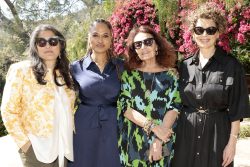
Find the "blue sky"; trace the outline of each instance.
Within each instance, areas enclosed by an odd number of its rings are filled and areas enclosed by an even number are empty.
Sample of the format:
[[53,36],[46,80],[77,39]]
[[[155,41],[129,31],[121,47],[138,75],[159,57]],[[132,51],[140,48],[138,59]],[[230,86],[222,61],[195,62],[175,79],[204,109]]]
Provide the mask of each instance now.
[[[10,18],[14,18],[13,17],[7,5],[4,0],[0,0],[0,8],[2,12],[4,15],[5,16],[10,19]],[[84,6],[84,5],[82,1],[77,0],[73,0],[70,2],[73,2],[71,3],[75,5],[72,5],[71,12],[75,12],[80,10],[85,7]],[[45,4],[43,3],[39,0],[37,0],[37,3],[42,6],[39,8],[41,9],[43,8]]]

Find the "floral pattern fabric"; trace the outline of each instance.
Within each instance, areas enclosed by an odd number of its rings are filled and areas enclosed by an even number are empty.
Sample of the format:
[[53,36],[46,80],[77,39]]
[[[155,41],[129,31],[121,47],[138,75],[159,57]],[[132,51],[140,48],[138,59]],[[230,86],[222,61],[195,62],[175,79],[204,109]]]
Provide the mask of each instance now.
[[[167,143],[167,146],[171,153],[169,157],[165,157],[158,161],[153,163],[149,163],[147,153],[149,149],[150,144],[154,138],[152,134],[148,137],[141,127],[138,126],[127,119],[123,116],[124,112],[129,108],[133,108],[134,109],[146,117],[154,120],[157,124],[161,124],[164,117],[167,112],[171,110],[179,111],[181,102],[178,87],[178,78],[176,74],[172,70],[160,72],[152,73],[144,72],[136,70],[130,71],[124,71],[121,78],[121,93],[118,100],[118,127],[119,139],[118,144],[120,155],[120,160],[122,165],[127,167],[131,166],[136,167],[151,167],[166,167],[169,163],[169,159],[173,156],[172,145],[175,140],[175,133],[171,138],[170,142]],[[177,126],[174,123],[173,127]]]
[[[21,147],[29,141],[27,134],[30,133],[34,135],[41,136],[45,137],[52,133],[53,128],[54,110],[54,106],[55,98],[54,91],[56,87],[52,77],[50,75],[46,75],[45,79],[48,83],[45,85],[39,85],[35,77],[31,68],[30,61],[21,61],[23,62],[16,63],[10,66],[6,78],[6,83],[4,89],[1,107],[2,117],[6,128],[8,132],[15,140],[18,146]],[[65,86],[63,86],[68,97],[70,104],[72,110],[68,111],[73,113],[75,98],[75,92]]]

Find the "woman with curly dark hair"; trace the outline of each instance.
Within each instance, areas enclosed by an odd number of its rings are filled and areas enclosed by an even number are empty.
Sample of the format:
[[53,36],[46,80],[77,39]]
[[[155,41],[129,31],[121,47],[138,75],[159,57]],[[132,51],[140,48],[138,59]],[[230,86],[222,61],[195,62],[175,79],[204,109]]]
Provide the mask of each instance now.
[[120,161],[123,166],[143,167],[158,166],[165,167],[169,165],[169,160],[172,156],[172,145],[175,139],[172,129],[176,125],[175,121],[178,115],[180,107],[180,101],[178,87],[178,75],[175,69],[176,56],[173,47],[163,38],[148,26],[141,26],[132,29],[129,35],[127,43],[127,52],[128,50],[126,65],[127,70],[122,73],[121,81],[122,87],[121,93],[118,100],[118,123],[119,137],[118,144],[120,155]]
[[67,165],[66,159],[73,160],[73,116],[75,97],[74,85],[69,70],[69,61],[66,54],[66,42],[64,37],[57,29],[50,25],[38,25],[31,35],[29,51],[30,60],[19,62],[11,65],[6,76],[6,83],[4,89],[1,108],[3,121],[8,132],[14,139],[19,148],[19,153],[25,167],[29,167],[42,166],[46,167],[57,166],[61,167]]
[[244,76],[244,71],[240,63],[232,56],[216,45],[217,40],[219,40],[219,36],[226,28],[226,23],[225,18],[217,7],[207,3],[202,5],[190,14],[189,21],[193,39],[196,43],[199,49],[195,54],[182,62],[180,66],[180,92],[184,107],[180,115],[177,126],[174,158],[172,166],[175,167],[229,167],[233,167],[233,161],[235,153],[237,138],[240,127],[240,120],[250,116],[248,101],[248,96],[246,84]]

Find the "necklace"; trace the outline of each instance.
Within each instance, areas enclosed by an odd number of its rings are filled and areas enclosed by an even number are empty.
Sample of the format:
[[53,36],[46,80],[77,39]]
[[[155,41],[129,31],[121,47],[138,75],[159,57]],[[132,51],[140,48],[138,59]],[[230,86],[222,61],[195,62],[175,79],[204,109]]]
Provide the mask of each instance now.
[[145,96],[148,97],[151,95],[154,81],[155,79],[155,73],[153,74],[153,78],[150,85],[150,89],[151,90],[147,89],[146,84],[144,72],[143,73],[143,79],[145,86],[145,90],[146,88],[145,92]]

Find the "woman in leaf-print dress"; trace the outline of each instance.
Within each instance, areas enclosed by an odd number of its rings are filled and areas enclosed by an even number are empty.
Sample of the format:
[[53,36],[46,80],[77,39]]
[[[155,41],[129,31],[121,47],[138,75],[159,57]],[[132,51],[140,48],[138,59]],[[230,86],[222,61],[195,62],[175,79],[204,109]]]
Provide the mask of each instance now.
[[176,57],[173,48],[151,28],[147,26],[141,26],[138,28],[134,28],[130,33],[128,40],[128,59],[126,63],[127,70],[124,71],[121,78],[122,89],[118,101],[118,125],[119,137],[118,144],[120,155],[120,160],[122,165],[128,167],[128,166],[139,167],[160,166],[164,167],[168,166],[169,160],[172,155],[172,145],[175,139],[172,129],[175,125],[175,121],[178,115],[181,101],[180,100],[178,88],[178,76],[174,68]]

